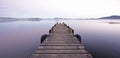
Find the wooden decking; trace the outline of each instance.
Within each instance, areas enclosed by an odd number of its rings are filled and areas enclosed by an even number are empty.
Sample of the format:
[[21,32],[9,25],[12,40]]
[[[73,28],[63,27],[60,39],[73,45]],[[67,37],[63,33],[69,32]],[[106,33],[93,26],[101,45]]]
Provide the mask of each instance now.
[[52,27],[49,33],[49,34],[45,39],[40,45],[33,55],[32,54],[31,58],[92,58],[91,54],[89,53],[88,52],[83,45],[77,38],[77,37],[74,36],[74,30],[73,32],[72,28],[68,27],[66,24],[62,23],[56,23],[58,24],[54,24],[56,25]]

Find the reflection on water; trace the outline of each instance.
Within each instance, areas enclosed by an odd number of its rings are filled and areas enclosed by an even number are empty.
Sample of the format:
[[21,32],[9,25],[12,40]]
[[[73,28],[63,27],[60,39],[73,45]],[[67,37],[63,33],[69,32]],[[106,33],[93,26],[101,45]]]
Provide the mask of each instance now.
[[[24,21],[10,22],[0,23],[0,58],[29,58],[30,56],[36,49],[39,46],[40,42],[40,36],[43,34],[48,34],[49,29],[58,21],[59,22],[64,22],[68,24],[70,26],[75,30],[75,33],[80,34],[82,37],[82,42],[85,46],[90,52],[94,57],[95,58],[120,58],[120,44],[120,35],[119,37],[120,31],[120,25],[118,24],[108,24],[103,22],[115,22],[115,20],[113,21],[114,20],[58,20],[42,20],[40,21]],[[119,20],[116,20],[118,22],[120,22]]]

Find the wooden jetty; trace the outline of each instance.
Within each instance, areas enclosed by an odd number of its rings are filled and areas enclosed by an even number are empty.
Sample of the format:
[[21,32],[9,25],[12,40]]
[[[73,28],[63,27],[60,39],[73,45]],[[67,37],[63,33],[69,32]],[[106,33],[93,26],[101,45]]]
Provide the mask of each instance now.
[[93,58],[91,54],[87,51],[81,42],[81,37],[78,35],[74,35],[74,30],[68,26],[64,23],[57,23],[50,29],[49,34],[50,35],[43,35],[41,38],[41,43],[37,50],[36,50],[34,54],[32,54],[31,58]]

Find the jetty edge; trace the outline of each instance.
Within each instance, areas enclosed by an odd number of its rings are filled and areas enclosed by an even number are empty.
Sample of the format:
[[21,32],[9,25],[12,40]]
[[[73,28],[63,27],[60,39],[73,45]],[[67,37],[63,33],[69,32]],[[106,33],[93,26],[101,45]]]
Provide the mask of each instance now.
[[89,53],[81,42],[81,36],[77,34],[75,36],[74,34],[74,30],[68,26],[66,25],[68,24],[62,23],[57,23],[49,30],[49,34],[48,35],[46,34],[42,35],[41,38],[41,43],[39,47],[37,49],[32,55],[30,58],[93,58],[91,54]]

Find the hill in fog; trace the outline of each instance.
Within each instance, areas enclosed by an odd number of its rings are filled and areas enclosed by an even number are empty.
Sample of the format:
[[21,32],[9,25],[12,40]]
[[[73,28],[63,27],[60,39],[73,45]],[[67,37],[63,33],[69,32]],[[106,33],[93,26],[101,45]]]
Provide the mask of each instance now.
[[113,16],[102,17],[98,19],[120,19],[120,16],[116,15],[111,15]]
[[0,17],[0,22],[7,22],[20,21],[39,21],[43,19],[39,18],[17,18],[5,17]]

